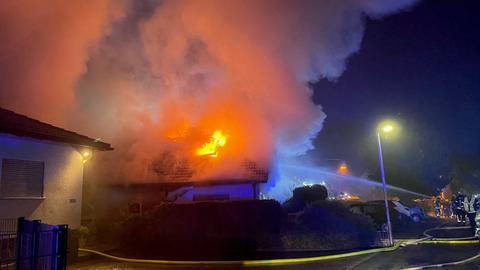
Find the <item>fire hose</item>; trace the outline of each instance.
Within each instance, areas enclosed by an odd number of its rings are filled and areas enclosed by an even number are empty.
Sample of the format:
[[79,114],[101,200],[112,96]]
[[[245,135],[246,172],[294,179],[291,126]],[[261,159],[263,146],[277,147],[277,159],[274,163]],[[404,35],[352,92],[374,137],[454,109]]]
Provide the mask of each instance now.
[[[429,240],[439,243],[446,243],[454,241],[465,241],[477,239],[479,238],[476,235],[468,237],[448,238],[438,238],[433,236],[429,234],[429,232],[437,230],[450,230],[467,229],[471,228],[470,226],[450,227],[441,227],[441,225],[436,227],[428,229],[424,231],[423,235],[426,236],[425,240]],[[476,242],[475,240],[474,242],[478,243],[478,239]]]
[[[422,243],[441,244],[478,244],[480,243],[477,236],[458,238],[435,238],[427,233],[436,230],[446,230],[467,229],[471,226],[451,227],[442,227],[440,226],[433,228],[424,231],[424,235],[432,240],[422,242]],[[407,268],[403,268],[403,270],[420,270],[425,269],[442,267],[449,266],[461,265],[475,260],[480,258],[480,253],[473,256],[459,261],[451,262],[436,264],[420,266],[413,267]],[[478,240],[471,240],[476,239]]]
[[278,259],[254,260],[241,260],[219,261],[186,261],[164,260],[138,259],[120,257],[89,249],[79,248],[78,250],[82,252],[86,252],[102,256],[111,259],[119,261],[134,263],[162,264],[167,265],[230,265],[253,266],[264,266],[283,265],[298,264],[316,262],[350,257],[375,253],[384,252],[388,252],[396,250],[400,247],[401,241],[398,241],[392,247],[377,248],[345,253],[329,255],[312,257]]
[[[90,249],[83,248],[79,248],[78,251],[99,255],[103,257],[118,261],[133,263],[162,264],[165,265],[230,265],[253,266],[264,266],[283,265],[309,263],[324,261],[377,253],[394,251],[403,246],[421,243],[436,244],[480,244],[479,240],[471,240],[473,237],[465,238],[459,238],[443,239],[433,238],[428,232],[441,229],[460,229],[465,227],[444,227],[438,226],[424,231],[425,238],[417,239],[408,241],[408,240],[397,241],[393,246],[387,247],[368,249],[364,250],[338,254],[311,257],[276,259],[254,260],[232,260],[220,261],[222,260],[208,261],[178,260],[166,260],[144,259],[126,258],[112,255],[102,252]],[[460,264],[479,258],[480,254],[473,257],[458,262],[446,263],[447,264]],[[436,267],[434,266],[418,266],[421,268],[408,268],[411,269],[426,269],[420,267]],[[471,239],[469,240],[461,240],[463,239]]]

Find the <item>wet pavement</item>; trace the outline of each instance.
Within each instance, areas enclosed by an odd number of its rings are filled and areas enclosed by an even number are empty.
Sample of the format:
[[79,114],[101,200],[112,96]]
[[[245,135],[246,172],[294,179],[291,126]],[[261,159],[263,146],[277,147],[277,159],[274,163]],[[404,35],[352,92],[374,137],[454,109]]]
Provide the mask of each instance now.
[[[253,267],[235,266],[180,266],[145,264],[138,264],[124,263],[98,258],[88,262],[70,267],[68,269],[83,270],[100,269],[111,270],[164,269],[176,269],[180,270],[203,269],[228,270],[245,269],[252,269],[261,270],[265,269],[278,270],[288,270],[343,269],[355,269],[399,269],[417,266],[449,262],[462,260],[480,253],[480,245],[456,245],[434,244],[420,244],[418,245],[405,247],[393,252],[389,252],[364,255],[343,259],[296,265]],[[480,261],[475,261],[470,264],[442,269],[480,269]]]
[[[458,261],[474,256],[480,253],[480,244],[428,244],[424,244],[412,245],[400,248],[392,252],[384,252],[357,256],[344,259],[333,260],[311,263],[293,265],[277,266],[263,266],[247,267],[239,265],[201,266],[179,266],[147,264],[138,264],[118,262],[96,256],[91,257],[91,259],[82,263],[70,265],[69,269],[78,270],[104,269],[113,270],[161,269],[176,269],[180,270],[203,269],[226,270],[247,269],[264,270],[262,269],[279,270],[288,270],[344,269],[348,270],[355,269],[399,269],[418,266]],[[442,237],[447,237],[470,236],[468,228],[443,231],[441,233]],[[476,260],[467,264],[453,267],[444,267],[441,269],[480,269],[480,260]]]

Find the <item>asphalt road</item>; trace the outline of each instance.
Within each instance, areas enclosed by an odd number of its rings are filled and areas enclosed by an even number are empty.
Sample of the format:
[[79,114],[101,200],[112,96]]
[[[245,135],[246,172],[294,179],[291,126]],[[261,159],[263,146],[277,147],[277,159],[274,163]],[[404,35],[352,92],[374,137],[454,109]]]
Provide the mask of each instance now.
[[[480,244],[419,244],[404,247],[392,252],[386,252],[364,255],[343,259],[296,265],[255,267],[233,266],[170,266],[172,265],[164,266],[149,264],[136,264],[117,262],[97,257],[85,262],[70,266],[69,269],[78,270],[105,269],[125,270],[150,269],[174,269],[183,270],[202,269],[225,270],[247,269],[264,270],[291,270],[344,269],[348,270],[359,269],[401,269],[410,267],[458,261],[474,256],[480,253]],[[468,229],[461,231],[457,230],[433,232],[439,234],[443,237],[458,237],[458,235],[466,236],[470,235]],[[445,267],[441,269],[480,269],[480,259],[464,265],[452,267]]]
[[[136,264],[122,263],[100,259],[82,264],[77,265],[73,268],[69,266],[69,269],[82,270],[98,269],[113,270],[165,269],[176,269],[181,270],[204,269],[225,270],[248,269],[262,270],[266,269],[275,270],[298,270],[343,269],[347,270],[360,269],[399,269],[417,266],[457,261],[476,255],[480,252],[480,246],[464,245],[453,245],[422,244],[418,245],[405,247],[393,252],[365,255],[344,259],[324,262],[282,266],[253,267],[249,268],[238,266],[208,266],[204,267],[192,266],[163,266],[148,264]],[[457,267],[443,268],[441,269],[480,269],[480,260],[475,262]]]

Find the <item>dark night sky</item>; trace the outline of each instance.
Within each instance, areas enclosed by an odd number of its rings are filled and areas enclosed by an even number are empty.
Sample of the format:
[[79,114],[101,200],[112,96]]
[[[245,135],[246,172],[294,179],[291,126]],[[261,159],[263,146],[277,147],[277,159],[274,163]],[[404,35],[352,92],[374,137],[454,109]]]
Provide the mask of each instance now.
[[386,142],[385,148],[395,152],[390,158],[395,158],[412,167],[432,159],[433,166],[422,168],[427,177],[441,173],[451,153],[480,153],[480,69],[480,1],[448,0],[424,0],[410,11],[390,16],[380,20],[367,21],[365,34],[360,51],[349,59],[347,69],[337,82],[320,81],[314,85],[314,101],[322,105],[327,116],[324,126],[315,143],[317,148],[314,153],[319,159],[336,158],[346,159],[358,175],[365,170],[365,155],[374,149],[374,134],[375,126],[379,119],[385,116],[398,117],[402,123],[402,139]]

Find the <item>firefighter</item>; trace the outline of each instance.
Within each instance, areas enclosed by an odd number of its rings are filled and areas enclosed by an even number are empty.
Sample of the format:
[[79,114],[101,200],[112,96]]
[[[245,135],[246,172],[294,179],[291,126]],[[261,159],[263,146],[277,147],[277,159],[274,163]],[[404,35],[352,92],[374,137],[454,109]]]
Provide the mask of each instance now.
[[480,210],[480,196],[479,194],[475,194],[474,197],[475,199],[474,204],[474,208],[476,212],[479,212]]
[[477,237],[480,237],[480,212],[477,212],[476,214],[475,221],[476,225],[475,234]]
[[438,219],[441,215],[441,199],[438,195],[435,200],[435,210],[436,216]]
[[476,214],[475,205],[476,196],[472,195],[470,199],[467,197],[469,196],[465,196],[464,201],[464,210],[467,216],[469,221],[469,225],[473,228],[475,228],[475,218]]
[[456,218],[457,218],[457,222],[464,223],[465,223],[465,217],[466,213],[465,212],[464,205],[465,195],[464,195],[459,192],[458,193],[453,201],[454,210]]
[[480,195],[477,194],[475,197],[475,200],[474,207],[476,211],[475,220],[475,235],[478,237],[480,237]]
[[476,194],[472,196],[473,200],[473,207],[475,212],[473,215],[472,220],[473,224],[472,228],[475,228],[475,234],[478,235],[479,229],[478,224],[479,226],[480,219],[479,221],[480,215],[480,195],[478,194]]
[[454,214],[454,209],[453,204],[454,196],[452,193],[452,198],[447,202],[449,210],[449,216],[447,216],[451,219],[453,219],[455,215]]

